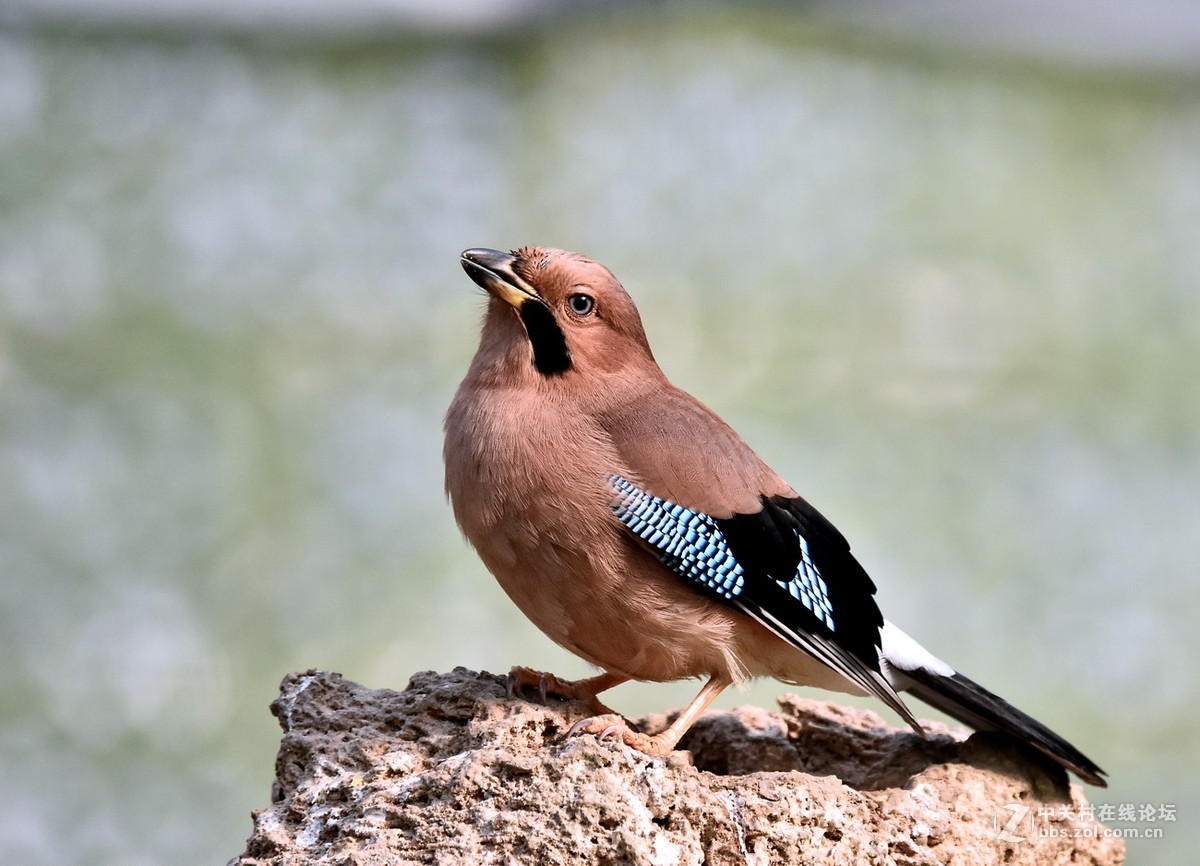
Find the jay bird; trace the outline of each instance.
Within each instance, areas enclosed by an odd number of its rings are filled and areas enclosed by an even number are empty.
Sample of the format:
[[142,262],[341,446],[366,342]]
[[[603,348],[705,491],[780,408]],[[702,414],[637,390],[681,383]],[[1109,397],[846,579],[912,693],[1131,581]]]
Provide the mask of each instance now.
[[[905,691],[975,729],[1001,731],[1030,745],[1091,784],[1105,786],[1104,771],[1059,735],[961,674],[883,618],[875,599],[875,586],[837,529],[782,479],[712,410],[668,381],[651,353],[638,310],[609,269],[577,253],[527,246],[512,253],[472,248],[460,254],[464,270],[489,296],[478,350],[445,418],[446,490],[460,528],[513,602],[552,640],[602,671],[575,682],[517,667],[509,676],[510,695],[526,687],[588,702],[597,714],[571,729],[615,737],[650,755],[666,755],[716,696],[729,685],[761,676],[881,699],[919,733],[924,731],[898,694]],[[664,682],[693,677],[708,678],[702,690],[665,731],[652,736],[637,731],[597,700],[598,693],[629,680]]]

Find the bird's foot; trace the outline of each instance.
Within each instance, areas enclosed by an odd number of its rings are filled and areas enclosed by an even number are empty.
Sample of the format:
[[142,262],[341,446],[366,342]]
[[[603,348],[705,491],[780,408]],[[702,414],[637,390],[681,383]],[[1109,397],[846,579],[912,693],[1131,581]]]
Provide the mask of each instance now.
[[567,736],[583,733],[596,734],[600,740],[615,739],[638,751],[650,756],[667,756],[673,751],[680,737],[671,728],[656,735],[648,735],[634,729],[627,720],[618,714],[608,713],[584,719],[574,724],[569,730]]
[[671,754],[682,738],[704,710],[718,694],[730,684],[729,680],[713,675],[689,705],[679,713],[669,727],[655,735],[647,735],[636,730],[621,716],[611,712],[582,720],[571,727],[567,734],[588,733],[597,734],[600,739],[617,738],[630,747],[651,756],[665,756]]
[[606,673],[590,678],[574,681],[564,680],[550,673],[537,671],[521,666],[515,666],[509,672],[506,686],[508,699],[522,698],[527,691],[536,688],[538,702],[545,705],[549,696],[569,701],[583,701],[598,715],[613,715],[620,718],[597,698],[598,692],[624,681],[621,677]]

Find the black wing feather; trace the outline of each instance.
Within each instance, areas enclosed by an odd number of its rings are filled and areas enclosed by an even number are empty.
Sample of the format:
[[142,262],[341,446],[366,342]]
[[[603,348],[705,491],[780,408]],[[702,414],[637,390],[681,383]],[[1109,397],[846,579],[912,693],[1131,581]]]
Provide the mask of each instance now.
[[792,581],[801,563],[801,539],[805,541],[811,561],[825,581],[831,605],[836,612],[833,630],[815,615],[805,625],[823,632],[873,670],[879,671],[880,630],[884,622],[875,598],[876,586],[851,553],[848,542],[836,528],[803,498],[762,497],[763,509],[753,514],[741,514],[717,521],[735,556],[755,583],[769,577],[771,583]]

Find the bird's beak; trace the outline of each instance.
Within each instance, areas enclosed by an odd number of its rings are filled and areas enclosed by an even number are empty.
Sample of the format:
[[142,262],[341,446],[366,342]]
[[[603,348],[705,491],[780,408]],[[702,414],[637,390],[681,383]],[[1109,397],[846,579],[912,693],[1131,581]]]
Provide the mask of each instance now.
[[493,296],[506,302],[518,310],[527,299],[541,300],[536,290],[515,273],[513,263],[517,260],[516,256],[496,250],[483,248],[464,250],[460,255],[460,261],[468,276]]

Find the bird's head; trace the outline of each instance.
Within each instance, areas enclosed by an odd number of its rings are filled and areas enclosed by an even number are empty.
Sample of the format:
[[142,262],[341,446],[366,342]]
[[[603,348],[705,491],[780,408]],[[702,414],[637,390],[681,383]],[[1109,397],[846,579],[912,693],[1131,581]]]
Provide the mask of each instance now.
[[515,351],[525,367],[548,379],[575,374],[613,373],[640,368],[657,371],[637,309],[620,283],[605,266],[576,253],[542,247],[525,247],[510,253],[489,249],[468,249],[459,258],[466,273],[492,297],[484,327],[484,340],[510,359]]

